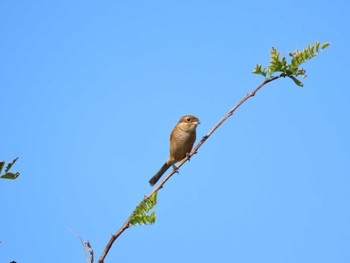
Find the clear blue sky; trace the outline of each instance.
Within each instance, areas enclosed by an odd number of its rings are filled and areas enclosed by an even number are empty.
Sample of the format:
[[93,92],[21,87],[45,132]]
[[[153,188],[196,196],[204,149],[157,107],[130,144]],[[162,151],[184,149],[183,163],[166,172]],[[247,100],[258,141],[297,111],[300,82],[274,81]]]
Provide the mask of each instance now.
[[0,159],[7,161],[20,157],[13,170],[22,173],[16,181],[0,180],[1,215],[0,238],[0,262],[86,262],[79,239],[69,232],[68,228],[90,241],[98,258],[110,237],[121,225],[144,195],[150,192],[149,179],[159,168],[168,156],[170,131],[181,116],[187,113],[197,115],[202,120],[197,132],[200,139],[238,101],[261,82],[263,78],[250,74],[256,63],[268,63],[270,47],[275,46],[285,54],[315,41],[329,41],[333,44],[305,66],[308,76],[301,89],[288,79],[281,79],[265,87],[253,98],[246,103],[215,133],[192,159],[166,185],[159,193],[156,225],[130,228],[115,244],[105,262],[212,262],[269,263],[291,262],[350,263],[350,193],[349,50],[349,1],[100,1],[17,1],[1,0],[0,5],[0,114],[1,118]]

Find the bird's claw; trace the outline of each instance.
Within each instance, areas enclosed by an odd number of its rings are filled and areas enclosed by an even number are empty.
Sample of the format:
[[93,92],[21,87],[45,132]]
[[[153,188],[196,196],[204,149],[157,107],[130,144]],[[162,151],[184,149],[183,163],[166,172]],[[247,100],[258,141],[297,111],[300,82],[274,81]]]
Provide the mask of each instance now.
[[172,165],[174,172],[178,174],[179,172],[178,173],[179,168],[173,164]]

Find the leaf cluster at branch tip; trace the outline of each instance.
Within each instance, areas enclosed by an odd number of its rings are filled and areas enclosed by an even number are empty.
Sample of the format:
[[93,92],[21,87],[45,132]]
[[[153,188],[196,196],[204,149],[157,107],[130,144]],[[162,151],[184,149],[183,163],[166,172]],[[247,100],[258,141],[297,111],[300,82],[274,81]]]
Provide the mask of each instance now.
[[137,225],[154,224],[156,219],[155,212],[154,210],[150,213],[149,213],[152,208],[156,205],[157,201],[157,192],[154,192],[150,197],[146,198],[137,206],[133,212],[133,213],[129,222],[129,224],[133,226]]
[[269,64],[266,68],[259,64],[257,64],[252,73],[264,76],[267,80],[273,78],[275,73],[277,72],[281,74],[281,76],[291,78],[295,83],[297,85],[302,87],[303,83],[297,78],[298,76],[306,77],[306,70],[298,67],[302,64],[314,57],[318,55],[320,48],[324,49],[330,45],[330,43],[326,42],[321,45],[320,42],[316,41],[315,45],[310,45],[306,48],[301,51],[297,49],[296,51],[289,53],[290,60],[289,64],[285,56],[281,57],[279,51],[274,47],[271,48],[270,55],[271,59]]

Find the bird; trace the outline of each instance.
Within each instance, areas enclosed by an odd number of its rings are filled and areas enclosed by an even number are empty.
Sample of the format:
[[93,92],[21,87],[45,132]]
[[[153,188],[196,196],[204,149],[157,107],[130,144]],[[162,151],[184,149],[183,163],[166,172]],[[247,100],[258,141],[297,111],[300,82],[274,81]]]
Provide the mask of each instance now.
[[192,115],[186,115],[181,117],[172,131],[170,135],[170,154],[168,158],[164,164],[156,174],[149,180],[149,185],[154,186],[161,177],[168,169],[171,166],[173,166],[175,170],[177,168],[173,165],[180,161],[188,155],[191,151],[193,146],[196,139],[196,129],[200,122],[196,116]]

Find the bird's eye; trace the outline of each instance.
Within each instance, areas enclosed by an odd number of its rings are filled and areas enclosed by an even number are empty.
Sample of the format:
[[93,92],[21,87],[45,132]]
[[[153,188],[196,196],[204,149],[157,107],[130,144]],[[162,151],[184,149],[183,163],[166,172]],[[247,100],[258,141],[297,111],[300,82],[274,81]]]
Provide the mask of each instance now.
[[187,118],[186,121],[190,122],[191,119],[189,118]]

